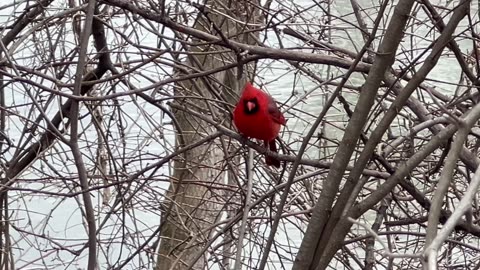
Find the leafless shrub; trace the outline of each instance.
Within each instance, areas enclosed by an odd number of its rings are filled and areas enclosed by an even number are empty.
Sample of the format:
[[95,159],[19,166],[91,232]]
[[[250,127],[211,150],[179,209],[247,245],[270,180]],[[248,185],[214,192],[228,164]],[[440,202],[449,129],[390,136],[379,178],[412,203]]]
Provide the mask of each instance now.
[[[68,269],[72,268],[139,269],[234,268],[235,263],[249,269],[451,269],[478,269],[480,265],[477,187],[479,137],[477,4],[466,0],[450,2],[411,1],[240,1],[128,1],[124,0],[82,1],[29,0],[0,3],[0,210],[0,268],[5,269]],[[276,156],[283,161],[281,170],[265,167],[263,146],[238,134],[231,122],[231,110],[246,79],[274,95],[289,122],[281,134],[281,153]],[[248,181],[247,149],[254,149],[252,173]]]

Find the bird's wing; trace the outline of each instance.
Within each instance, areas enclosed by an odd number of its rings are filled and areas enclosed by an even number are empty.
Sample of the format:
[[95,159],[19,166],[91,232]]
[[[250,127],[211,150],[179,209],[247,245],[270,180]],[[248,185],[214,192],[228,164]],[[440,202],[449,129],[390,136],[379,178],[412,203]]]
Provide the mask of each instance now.
[[283,115],[279,109],[276,103],[273,99],[272,97],[268,96],[268,104],[267,108],[269,113],[274,121],[279,124],[284,125],[286,124],[286,121]]

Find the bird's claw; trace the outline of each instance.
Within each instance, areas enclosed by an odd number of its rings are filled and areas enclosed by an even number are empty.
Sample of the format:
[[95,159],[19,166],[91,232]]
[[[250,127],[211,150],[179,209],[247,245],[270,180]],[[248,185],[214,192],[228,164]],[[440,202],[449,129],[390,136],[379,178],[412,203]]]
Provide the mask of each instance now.
[[242,146],[245,146],[247,144],[248,138],[244,136],[241,136],[241,139],[239,141],[241,142]]

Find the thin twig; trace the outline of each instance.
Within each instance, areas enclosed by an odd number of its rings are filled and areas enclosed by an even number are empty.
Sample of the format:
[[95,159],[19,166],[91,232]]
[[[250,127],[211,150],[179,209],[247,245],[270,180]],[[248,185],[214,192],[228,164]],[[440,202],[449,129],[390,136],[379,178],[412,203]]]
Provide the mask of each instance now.
[[248,173],[247,180],[247,190],[246,194],[242,220],[240,227],[239,235],[237,245],[237,250],[235,263],[234,270],[241,270],[242,265],[243,242],[246,233],[250,207],[252,202],[250,202],[252,193],[253,185],[253,172],[254,174],[253,162],[254,158],[253,151],[250,147],[249,149],[248,154],[248,161],[246,169]]

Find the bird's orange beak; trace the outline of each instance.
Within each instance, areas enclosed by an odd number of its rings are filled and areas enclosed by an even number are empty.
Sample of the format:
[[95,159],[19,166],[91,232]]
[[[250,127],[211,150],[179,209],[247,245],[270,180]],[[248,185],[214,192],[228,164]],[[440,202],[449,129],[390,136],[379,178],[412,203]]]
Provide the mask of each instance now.
[[249,111],[253,111],[256,106],[256,104],[254,102],[250,101],[248,101],[246,105],[248,110]]

